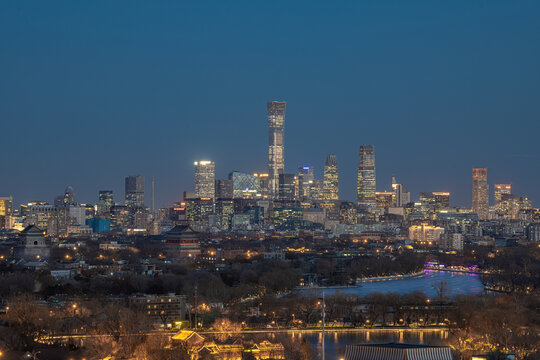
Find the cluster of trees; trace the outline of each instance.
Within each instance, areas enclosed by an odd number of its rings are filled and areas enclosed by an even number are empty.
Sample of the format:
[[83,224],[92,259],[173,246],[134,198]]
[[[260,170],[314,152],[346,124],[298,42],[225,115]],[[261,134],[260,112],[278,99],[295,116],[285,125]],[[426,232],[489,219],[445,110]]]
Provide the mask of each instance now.
[[[528,294],[520,293],[474,296],[458,295],[451,299],[449,286],[444,282],[435,285],[436,296],[430,299],[424,293],[419,291],[401,295],[393,293],[372,293],[362,297],[338,292],[334,295],[325,297],[326,322],[330,326],[334,323],[347,326],[427,326],[431,325],[446,326],[452,335],[449,340],[451,346],[463,354],[484,353],[492,351],[511,352],[524,359],[537,359],[540,355],[540,299],[537,294]],[[293,293],[286,296],[279,297],[267,295],[255,304],[258,310],[257,315],[246,312],[246,305],[239,304],[230,308],[230,315],[233,320],[255,327],[271,324],[275,327],[303,327],[318,326],[322,317],[322,300],[320,295],[298,294]]]
[[261,261],[253,263],[237,263],[220,272],[197,269],[190,269],[180,266],[171,266],[165,269],[163,274],[158,276],[143,275],[137,272],[123,273],[114,276],[102,274],[95,271],[84,271],[74,279],[66,280],[57,280],[50,276],[47,271],[39,272],[7,272],[0,275],[0,298],[4,298],[10,295],[25,293],[33,293],[47,298],[51,296],[62,295],[69,297],[89,296],[94,297],[130,295],[137,293],[159,294],[174,293],[187,295],[189,300],[193,300],[197,287],[197,296],[202,300],[213,302],[234,302],[247,297],[269,293],[275,293],[294,288],[298,283],[302,272],[292,267],[290,263],[278,261]]
[[513,352],[520,359],[540,359],[540,315],[538,311],[540,302],[537,296],[523,295],[514,295],[486,296],[456,296],[452,303],[452,308],[448,312],[449,330],[452,335],[452,346],[462,353],[468,354],[498,350],[506,353]]
[[[94,359],[110,356],[117,359],[172,360],[186,360],[190,358],[189,349],[186,344],[171,342],[169,333],[159,331],[140,308],[125,306],[119,302],[88,300],[65,303],[47,303],[32,295],[25,294],[11,297],[9,308],[0,327],[0,348],[7,350],[26,351],[36,351],[52,345],[61,353],[71,356]],[[204,336],[221,344],[227,341],[240,341],[248,343],[259,342],[267,338],[261,334],[251,335],[241,334],[242,325],[227,318],[218,318],[210,328],[215,332]],[[313,348],[305,341],[284,337],[279,339],[285,345],[287,359],[306,360],[314,358]]]
[[422,270],[425,262],[425,255],[410,252],[406,252],[395,257],[383,256],[371,256],[357,257],[351,260],[349,259],[329,258],[323,257],[317,258],[312,266],[305,266],[308,264],[302,264],[300,260],[296,261],[305,272],[317,274],[320,280],[320,285],[342,285],[354,283],[357,278],[382,276],[389,275],[414,273]]
[[[367,325],[396,326],[406,326],[416,323],[421,325],[444,323],[445,315],[441,310],[449,306],[448,299],[443,290],[439,299],[428,299],[425,293],[418,291],[403,295],[392,293],[372,293],[362,297],[352,294],[347,294],[338,292],[334,295],[326,297],[325,303],[326,321],[330,324],[335,323],[354,327]],[[262,298],[257,304],[258,316],[252,316],[246,312],[246,304],[239,304],[229,309],[230,316],[236,321],[245,322],[250,326],[265,326],[270,323],[277,327],[304,327],[317,326],[322,317],[322,298],[317,295],[291,293],[286,296],[279,297],[268,295]]]
[[484,284],[491,288],[499,289],[505,292],[540,293],[540,249],[537,245],[526,248],[522,247],[505,249],[492,258],[487,258],[483,267],[488,270],[491,270],[490,274],[483,277]]
[[356,278],[382,276],[398,274],[405,274],[414,273],[420,271],[424,268],[425,260],[425,255],[417,253],[410,251],[412,252],[405,252],[395,258],[391,258],[382,256],[369,256],[356,258],[349,263],[347,269],[351,277]]
[[[22,351],[31,351],[48,345],[56,347],[59,351],[72,352],[83,357],[94,358],[103,358],[107,356],[113,356],[117,358],[146,359],[150,360],[167,359],[188,359],[187,353],[180,348],[172,352],[167,350],[169,339],[168,334],[153,333],[154,327],[144,312],[139,309],[126,307],[118,303],[102,302],[94,300],[57,304],[45,302],[31,295],[23,294],[11,298],[9,308],[4,317],[0,332],[0,345],[2,349]],[[76,335],[84,335],[82,341]]]

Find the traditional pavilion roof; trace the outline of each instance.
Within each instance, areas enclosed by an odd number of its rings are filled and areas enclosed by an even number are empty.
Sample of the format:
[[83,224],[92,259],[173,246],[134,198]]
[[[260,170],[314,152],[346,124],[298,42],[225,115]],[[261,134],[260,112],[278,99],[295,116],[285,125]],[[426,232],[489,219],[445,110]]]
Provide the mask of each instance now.
[[196,232],[188,225],[177,225],[174,227],[165,234],[171,235],[174,235],[183,234],[187,232]]
[[196,343],[206,340],[203,336],[199,334],[194,331],[188,330],[180,330],[179,332],[172,336],[173,341],[174,340],[178,340],[186,342],[191,342]]
[[28,225],[22,232],[21,230],[21,234],[26,235],[43,235],[44,233],[44,231],[34,225]]
[[450,348],[445,346],[437,346],[395,343],[387,343],[383,344],[372,344],[350,345],[346,346],[345,357],[346,360],[452,360],[452,356]]

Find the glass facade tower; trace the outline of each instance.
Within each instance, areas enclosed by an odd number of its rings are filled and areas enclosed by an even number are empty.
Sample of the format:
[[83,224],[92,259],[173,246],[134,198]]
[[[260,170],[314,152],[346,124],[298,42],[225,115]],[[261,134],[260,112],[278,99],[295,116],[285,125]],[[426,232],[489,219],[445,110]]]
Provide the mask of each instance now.
[[481,220],[487,220],[489,217],[489,187],[487,183],[487,168],[473,168],[472,173],[472,210],[478,215]]
[[311,188],[313,184],[314,178],[314,170],[313,166],[302,166],[298,168],[298,192],[297,197],[301,200],[309,200],[311,197]]
[[324,200],[338,200],[339,196],[338,168],[337,157],[336,155],[327,155],[325,161],[324,169],[323,186],[323,196]]
[[502,195],[509,194],[511,194],[511,188],[512,188],[511,184],[495,184],[494,187],[494,204],[496,209],[499,208],[502,200]]
[[268,165],[269,171],[269,189],[272,197],[277,198],[279,193],[279,175],[284,172],[284,126],[286,106],[286,102],[271,101],[267,103],[269,134],[269,161]]
[[195,168],[195,198],[206,198],[215,199],[215,165],[213,161],[200,161],[194,162]]
[[129,176],[125,178],[125,203],[127,207],[131,209],[140,208],[144,208],[144,178],[140,176]]
[[359,151],[358,179],[357,186],[357,200],[359,208],[364,210],[368,210],[376,207],[376,181],[375,164],[374,145],[361,145]]

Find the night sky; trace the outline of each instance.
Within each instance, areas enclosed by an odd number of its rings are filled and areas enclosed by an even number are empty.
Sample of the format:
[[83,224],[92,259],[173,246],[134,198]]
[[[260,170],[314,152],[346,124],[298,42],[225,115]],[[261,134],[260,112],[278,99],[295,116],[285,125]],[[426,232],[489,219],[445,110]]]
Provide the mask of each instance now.
[[538,142],[540,131],[540,1],[305,1],[124,1],[0,1],[0,95],[1,153],[0,196],[12,195],[16,204],[38,199],[50,201],[72,184],[79,202],[96,202],[98,190],[113,189],[116,201],[123,201],[124,176],[136,173],[146,177],[148,194],[152,176],[156,182],[156,206],[165,206],[181,199],[183,190],[193,188],[193,160],[215,160],[217,178],[225,178],[230,171],[267,171],[267,132],[266,101],[287,100],[285,131],[285,159],[287,172],[296,172],[298,165],[312,164],[321,178],[325,154],[338,155],[341,198],[355,200],[358,147],[362,144],[375,144],[378,190],[389,189],[391,173],[410,189],[414,200],[420,191],[452,191],[451,205],[471,206],[471,167],[488,167],[488,183],[511,183],[515,194],[531,196],[534,206],[540,206],[540,152]]

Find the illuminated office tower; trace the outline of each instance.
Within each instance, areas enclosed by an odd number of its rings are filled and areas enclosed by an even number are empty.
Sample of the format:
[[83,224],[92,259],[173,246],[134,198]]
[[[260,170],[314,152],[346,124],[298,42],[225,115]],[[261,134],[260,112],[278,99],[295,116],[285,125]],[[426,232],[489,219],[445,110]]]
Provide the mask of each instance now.
[[129,176],[125,178],[125,205],[131,210],[138,208],[144,208],[145,205],[144,200],[145,195],[144,190],[145,185],[144,178],[140,176]]
[[323,188],[323,196],[324,200],[338,200],[339,185],[338,176],[338,170],[337,155],[327,155],[325,161],[324,169]]
[[323,201],[324,199],[324,181],[319,179],[315,179],[314,181],[313,179],[313,183],[310,188],[310,198],[315,201]]
[[268,165],[269,171],[269,180],[270,194],[277,199],[279,192],[279,175],[284,172],[284,126],[286,106],[286,102],[271,101],[267,103],[269,134],[269,161]]
[[75,194],[73,187],[69,186],[65,189],[65,190],[63,198],[63,205],[67,206],[71,206],[76,205]]
[[485,220],[489,218],[489,187],[487,183],[487,168],[473,168],[472,173],[472,210],[478,215],[481,220]]
[[270,194],[270,185],[269,180],[270,178],[268,173],[254,173],[254,176],[258,178],[261,190],[261,194],[263,198],[267,198]]
[[218,217],[220,226],[226,229],[230,229],[231,222],[234,215],[234,202],[232,198],[221,198],[216,201],[215,212]]
[[278,179],[279,183],[279,199],[281,200],[294,201],[296,196],[295,192],[296,178],[295,174],[280,174]]
[[313,166],[300,166],[298,169],[298,198],[301,200],[309,200],[311,197],[311,186],[313,185],[314,177],[314,171]]
[[518,219],[518,214],[520,210],[527,210],[532,208],[532,202],[526,197],[521,197],[516,195],[510,194],[501,194],[501,199],[500,199],[497,211],[499,215],[501,215],[506,219]]
[[111,207],[114,205],[113,192],[112,190],[101,190],[103,191],[99,191],[97,209],[99,215],[110,212]]
[[229,174],[229,178],[232,182],[233,198],[254,198],[261,194],[261,191],[259,179],[257,176],[251,174],[234,171]]
[[233,197],[233,181],[229,179],[222,179],[218,180],[215,180],[215,193],[216,199],[232,199]]
[[376,189],[375,160],[374,149],[374,145],[361,145],[359,151],[358,175],[357,190],[357,200],[359,208],[366,210],[376,207],[376,199],[375,195]]
[[495,184],[494,187],[494,204],[496,209],[500,208],[500,204],[502,199],[502,195],[505,194],[511,194],[511,184]]
[[13,199],[10,195],[9,197],[0,197],[0,216],[7,216],[12,214],[13,203]]
[[392,190],[393,194],[392,199],[392,206],[395,207],[402,207],[406,205],[410,202],[410,192],[408,192],[406,188],[402,184],[398,184],[394,175],[392,175]]
[[11,216],[12,212],[12,208],[13,200],[11,196],[7,197],[0,197],[0,229],[5,228],[11,228],[10,221]]
[[392,207],[394,193],[392,192],[376,192],[376,206],[382,208]]
[[194,162],[195,168],[195,198],[206,198],[215,199],[215,166],[214,162],[210,161],[200,161]]
[[420,202],[427,205],[438,207],[450,207],[450,192],[420,192]]
[[130,211],[128,206],[117,205],[113,205],[110,210],[111,221],[110,228],[116,230],[127,229],[130,224]]

